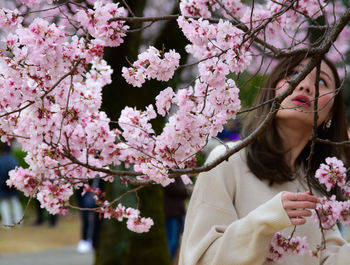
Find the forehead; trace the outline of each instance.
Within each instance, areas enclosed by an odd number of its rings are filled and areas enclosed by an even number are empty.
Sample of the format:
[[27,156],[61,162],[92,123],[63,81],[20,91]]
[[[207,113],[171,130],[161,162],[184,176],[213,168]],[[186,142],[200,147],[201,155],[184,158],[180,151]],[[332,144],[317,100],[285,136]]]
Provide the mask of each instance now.
[[[333,72],[332,70],[327,63],[323,60],[321,62],[321,71],[323,71],[331,75],[332,78],[334,78]],[[300,66],[305,67],[310,60],[308,57],[307,59],[305,59],[299,63],[300,64],[296,66]],[[312,70],[316,70],[316,66],[315,68]]]

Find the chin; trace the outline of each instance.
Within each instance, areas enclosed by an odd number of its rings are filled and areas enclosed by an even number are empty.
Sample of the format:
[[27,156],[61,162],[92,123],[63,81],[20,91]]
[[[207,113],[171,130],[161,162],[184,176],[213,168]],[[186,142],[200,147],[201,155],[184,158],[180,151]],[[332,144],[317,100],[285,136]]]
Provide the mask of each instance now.
[[[314,116],[313,113],[309,112],[309,113],[297,111],[295,110],[290,109],[288,110],[279,110],[276,115],[276,120],[283,123],[285,122],[290,125],[295,124],[293,125],[299,126],[308,127],[312,130],[314,120]],[[321,125],[321,122],[319,122],[318,127],[320,123]]]

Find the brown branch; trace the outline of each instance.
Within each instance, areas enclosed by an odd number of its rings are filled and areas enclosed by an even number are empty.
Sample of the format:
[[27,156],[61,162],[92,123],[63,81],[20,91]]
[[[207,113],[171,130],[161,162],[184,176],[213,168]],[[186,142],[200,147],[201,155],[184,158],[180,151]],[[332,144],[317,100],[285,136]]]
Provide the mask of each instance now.
[[122,0],[123,3],[126,7],[130,14],[134,17],[136,17],[136,15],[135,15],[130,7],[125,0]]
[[314,141],[320,143],[327,144],[335,146],[339,146],[348,145],[350,146],[350,139],[349,141],[335,142],[327,139],[315,138]]
[[74,163],[89,169],[93,171],[104,173],[111,176],[139,176],[143,175],[142,173],[138,172],[125,171],[117,170],[113,170],[106,168],[101,168],[89,165],[88,163],[84,163],[80,161],[72,155],[70,153],[68,150],[65,150],[64,154],[63,152],[63,155]]
[[19,16],[23,16],[24,17],[30,14],[38,13],[52,10],[60,7],[61,6],[65,5],[70,1],[63,3],[59,4],[56,6],[50,8],[37,10],[31,11],[25,12],[27,13],[19,14]]
[[[336,39],[340,33],[350,20],[350,7],[345,12],[334,25],[334,26],[330,28],[329,34],[326,35],[324,39],[318,47],[308,48],[302,48],[291,51],[284,51],[281,49],[275,47],[267,42],[256,37],[252,38],[255,42],[270,50],[274,54],[276,58],[279,58],[291,56],[307,52],[310,55],[325,54],[329,49]],[[119,17],[111,19],[110,21],[115,21],[122,20],[128,22],[143,22],[152,21],[171,20],[175,20],[181,15],[178,14],[174,15],[165,16],[149,17]],[[235,17],[229,21],[236,27],[246,33],[250,33],[250,29]],[[219,19],[211,18],[207,21],[214,23],[218,23]],[[186,18],[199,19],[199,17],[184,17]]]
[[152,26],[155,22],[150,22],[150,23],[145,26],[144,26],[140,28],[128,30],[124,31],[127,33],[132,33],[139,32]]
[[[139,190],[143,188],[145,186],[139,186],[135,188],[127,191],[120,196],[116,198],[112,201],[107,204],[107,206],[108,207],[112,206],[115,203],[119,201],[128,195],[135,192],[135,193]],[[106,206],[99,206],[92,208],[84,208],[80,207],[70,204],[70,202],[68,202],[64,205],[73,209],[82,210],[96,211],[100,209],[101,207],[104,208],[106,207]]]
[[118,17],[110,19],[109,22],[118,21],[122,20],[123,21],[134,23],[141,22],[153,22],[167,20],[175,20],[181,15],[175,14],[177,15],[158,16],[154,17]]
[[312,160],[315,150],[315,143],[314,139],[317,137],[318,119],[319,118],[318,111],[318,101],[319,93],[320,65],[321,61],[320,58],[316,58],[318,59],[318,63],[316,69],[315,89],[314,106],[313,105],[314,113],[314,117],[312,130],[311,143],[310,151],[309,155],[307,159],[308,162],[306,174],[306,178],[309,191],[312,195],[311,176],[312,172],[311,171]]

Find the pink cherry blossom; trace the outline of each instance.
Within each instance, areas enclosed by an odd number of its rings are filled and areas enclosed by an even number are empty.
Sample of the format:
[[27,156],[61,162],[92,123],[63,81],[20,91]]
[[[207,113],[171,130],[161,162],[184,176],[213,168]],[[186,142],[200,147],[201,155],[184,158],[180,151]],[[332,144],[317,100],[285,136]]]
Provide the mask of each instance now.
[[0,24],[2,28],[2,29],[11,30],[12,30],[22,23],[23,19],[24,18],[20,16],[19,10],[16,9],[12,10],[11,10],[3,8],[1,9],[0,10]]
[[160,81],[168,81],[173,75],[175,71],[179,65],[180,55],[173,50],[164,53],[155,48],[151,46],[148,50],[138,55],[138,60],[133,63],[132,67],[127,68],[123,66],[122,74],[128,83],[134,86],[141,87],[144,82],[148,79],[156,79]]
[[336,185],[340,186],[338,187],[342,187],[345,185],[346,175],[346,170],[344,166],[342,161],[337,159],[336,157],[329,157],[327,158],[326,159],[326,164],[321,164],[319,169],[316,171],[315,176],[321,184],[325,184],[327,189],[327,191],[329,191]]
[[22,3],[28,6],[29,7],[34,7],[39,6],[42,2],[46,2],[50,4],[54,1],[52,0],[17,0],[17,1]]
[[343,207],[342,203],[336,200],[335,195],[333,195],[329,200],[325,197],[322,198],[320,203],[318,204],[317,205],[315,210],[312,210],[312,218],[316,223],[320,223],[320,221],[323,228],[324,229],[329,229],[333,227],[335,225],[339,218]]
[[294,237],[290,238],[286,237],[281,233],[277,231],[271,240],[268,256],[267,256],[266,260],[272,262],[282,263],[287,256],[298,255],[302,256],[306,254],[311,255],[311,251],[306,237]]
[[154,224],[153,220],[150,218],[143,218],[137,217],[135,218],[129,218],[127,222],[127,228],[132,231],[138,233],[144,233],[149,231],[151,226]]
[[158,96],[156,98],[156,105],[158,113],[162,116],[165,116],[169,110],[171,106],[174,95],[175,95],[171,87],[167,87],[167,88],[160,92]]
[[13,186],[22,191],[26,196],[30,196],[34,194],[36,188],[39,184],[39,180],[31,173],[29,169],[18,168],[9,172],[9,178],[6,182],[9,187]]
[[208,8],[208,0],[182,0],[180,3],[180,9],[183,16],[187,16],[200,17],[208,18],[211,17],[211,14]]
[[232,15],[238,18],[241,18],[244,14],[247,7],[239,0],[224,0],[220,2],[225,6],[229,13],[220,7],[220,5],[214,0],[210,0],[209,2],[213,10],[213,11],[218,10],[225,16],[225,18],[231,19],[232,18],[231,15]]
[[341,206],[342,210],[341,208],[339,219],[340,223],[344,225],[349,225],[350,223],[350,201],[348,200],[349,201],[340,202]]
[[90,9],[86,10],[80,10],[76,15],[76,20],[79,21],[82,26],[86,28],[91,35],[95,38],[104,42],[104,46],[109,46],[116,47],[123,43],[123,38],[126,34],[126,29],[127,31],[130,26],[124,25],[124,21],[110,21],[110,19],[118,17],[127,17],[127,10],[117,4],[111,3],[104,4],[101,0],[94,3],[94,10]]
[[64,208],[64,204],[69,198],[73,193],[71,185],[67,183],[63,184],[64,183],[55,182],[53,183],[49,181],[44,181],[40,186],[39,190],[36,196],[40,203],[42,208],[46,208],[51,214],[68,214],[68,209]]

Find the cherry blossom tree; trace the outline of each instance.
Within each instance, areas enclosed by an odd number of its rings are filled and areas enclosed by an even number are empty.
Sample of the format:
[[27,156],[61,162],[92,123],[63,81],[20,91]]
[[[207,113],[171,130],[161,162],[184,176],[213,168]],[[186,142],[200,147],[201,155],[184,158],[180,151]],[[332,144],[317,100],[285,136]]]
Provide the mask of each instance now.
[[[338,60],[343,76],[346,76],[346,54],[349,49],[350,21],[350,10],[342,1],[294,0],[285,0],[244,3],[238,0],[180,0],[178,14],[158,14],[151,16],[136,15],[125,0],[115,4],[111,1],[85,1],[19,0],[2,2],[0,14],[4,45],[0,54],[0,119],[1,141],[6,142],[16,139],[27,153],[28,169],[18,168],[10,173],[9,185],[14,186],[31,198],[35,197],[51,214],[67,214],[69,208],[75,207],[69,202],[74,190],[80,188],[94,192],[98,207],[94,209],[105,218],[114,218],[120,221],[125,220],[127,228],[138,233],[148,232],[154,221],[149,217],[143,217],[139,210],[119,203],[122,198],[151,184],[169,185],[177,176],[190,183],[189,175],[210,170],[250,143],[269,125],[281,103],[320,61],[321,56],[328,53]],[[119,74],[130,84],[141,89],[146,80],[169,81],[179,69],[188,68],[195,74],[192,79],[177,90],[167,85],[155,98],[154,103],[143,109],[127,106],[116,121],[112,121],[101,109],[102,99],[102,88],[111,82],[112,69],[103,58],[104,48],[122,46],[126,35],[150,28],[160,21],[174,21],[188,40],[188,44],[185,48],[191,59],[187,64],[180,64],[181,56],[177,51],[163,47],[145,47],[134,61],[129,61]],[[280,58],[306,52],[311,56],[311,60],[290,83],[288,88],[273,99],[271,110],[263,122],[247,137],[233,147],[227,147],[223,155],[210,163],[200,167],[196,166],[196,155],[207,145],[209,138],[214,137],[220,132],[227,121],[260,106],[241,110],[238,82],[242,72],[259,72],[268,73],[268,68]],[[323,229],[328,229],[338,220],[348,223],[349,203],[340,203],[331,198],[325,198],[323,204],[316,210]],[[338,184],[347,195],[349,184],[345,181],[343,164],[335,158],[329,158],[315,175],[328,188]],[[113,200],[106,200],[100,190],[91,188],[87,182],[95,177],[112,182],[119,177],[122,183],[136,185],[134,189]],[[160,133],[156,133],[151,122],[159,116],[167,116],[168,120]],[[283,235],[277,235],[272,242],[277,250],[288,249]],[[306,254],[305,239],[292,239],[289,243],[303,246],[299,253]],[[134,28],[134,23],[145,22],[142,28]],[[118,165],[123,165],[129,170],[115,170]],[[319,141],[314,133],[313,142]],[[268,258],[280,257],[279,253]]]

